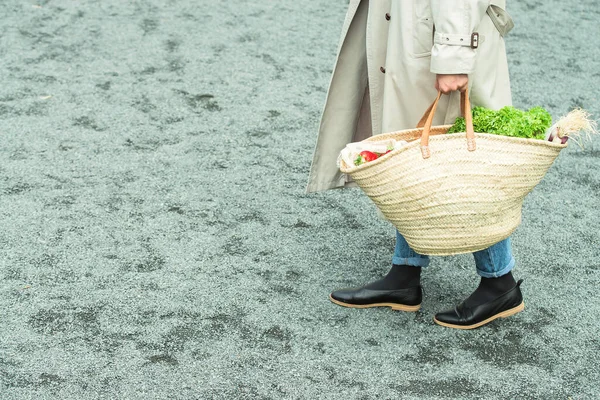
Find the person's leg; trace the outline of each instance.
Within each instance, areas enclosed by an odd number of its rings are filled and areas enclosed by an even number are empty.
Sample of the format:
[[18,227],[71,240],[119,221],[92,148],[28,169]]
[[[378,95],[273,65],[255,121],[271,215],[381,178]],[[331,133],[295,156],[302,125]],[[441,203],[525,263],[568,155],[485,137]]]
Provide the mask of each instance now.
[[486,249],[473,253],[475,261],[477,272],[481,277],[488,278],[496,278],[509,273],[515,267],[515,260],[512,253],[510,237],[497,243]]
[[515,260],[512,254],[510,237],[486,249],[473,253],[477,272],[481,279],[478,287],[471,295],[458,306],[453,309],[437,314],[434,319],[438,324],[450,327],[464,329],[471,329],[485,324],[499,317],[505,317],[515,314],[523,309],[523,301],[520,286],[521,280],[517,283],[514,279],[511,272],[515,265]]
[[394,254],[391,262],[395,265],[402,265],[418,267],[427,267],[430,261],[429,256],[420,254],[414,251],[408,244],[406,240],[400,233],[397,229],[396,232],[396,242]]
[[428,255],[422,255],[414,251],[408,244],[404,237],[396,229],[396,243],[393,257],[392,258],[392,266],[386,276],[365,286],[367,289],[384,290],[389,290],[400,289],[419,286],[420,280],[421,268],[427,267],[430,261]]
[[515,265],[515,260],[512,253],[510,237],[497,243],[486,249],[473,253],[475,261],[477,273],[481,278],[478,288],[465,301],[466,305],[475,306],[493,300],[513,288],[517,284],[511,272]]
[[419,309],[422,297],[422,291],[420,285],[420,277],[421,269],[429,264],[429,257],[417,253],[411,249],[402,235],[396,230],[396,244],[394,254],[392,258],[392,267],[385,277],[364,286],[337,290],[330,294],[330,300],[339,305],[350,307],[357,307],[361,308],[381,306],[389,306],[396,310],[415,311]]

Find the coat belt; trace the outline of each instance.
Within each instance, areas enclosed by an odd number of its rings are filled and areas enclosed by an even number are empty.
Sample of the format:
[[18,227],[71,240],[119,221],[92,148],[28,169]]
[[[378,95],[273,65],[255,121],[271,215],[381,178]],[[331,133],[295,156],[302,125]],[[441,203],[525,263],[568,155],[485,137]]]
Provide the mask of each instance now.
[[[492,22],[502,37],[503,37],[515,27],[512,18],[504,8],[505,1],[501,0],[495,0],[488,7],[486,11]],[[471,47],[472,48],[476,48],[485,41],[485,36],[479,35],[476,31],[468,35],[451,34],[436,32],[434,36],[434,43],[440,44]]]

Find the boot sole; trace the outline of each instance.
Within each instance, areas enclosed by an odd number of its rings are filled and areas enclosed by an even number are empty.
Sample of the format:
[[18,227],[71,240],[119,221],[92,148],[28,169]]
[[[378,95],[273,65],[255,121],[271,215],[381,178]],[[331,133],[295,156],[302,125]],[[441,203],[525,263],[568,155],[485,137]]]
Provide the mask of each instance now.
[[446,327],[465,330],[474,329],[484,325],[498,318],[506,318],[518,313],[519,312],[523,311],[524,307],[524,301],[521,304],[515,307],[497,314],[485,320],[475,324],[471,325],[459,325],[451,324],[439,321],[434,316],[434,322],[439,325]]
[[422,304],[414,305],[415,306],[392,303],[378,303],[366,304],[362,305],[346,303],[334,299],[330,294],[329,299],[334,303],[341,306],[351,308],[357,308],[364,309],[362,308],[381,307],[391,307],[393,310],[398,311],[415,312],[419,310]]

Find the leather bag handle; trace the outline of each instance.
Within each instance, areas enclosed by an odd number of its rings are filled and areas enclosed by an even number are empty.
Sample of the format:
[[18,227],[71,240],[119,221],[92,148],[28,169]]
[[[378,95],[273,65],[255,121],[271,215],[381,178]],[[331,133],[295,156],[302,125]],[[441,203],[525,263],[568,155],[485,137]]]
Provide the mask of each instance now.
[[[419,128],[423,128],[420,147],[424,159],[429,158],[431,154],[429,147],[429,137],[432,123],[442,92],[438,90],[438,95],[432,104],[428,108],[416,127]],[[473,126],[471,108],[467,89],[461,93],[461,112],[465,119],[467,143],[467,148],[470,152],[476,150],[475,136]]]
[[[434,105],[435,101],[434,99],[434,101],[426,110],[416,126],[416,128],[423,128],[428,117]],[[461,94],[461,102],[460,106],[461,112],[461,116],[465,117],[464,116],[464,112],[465,104],[464,105],[465,98],[465,94],[463,91]]]

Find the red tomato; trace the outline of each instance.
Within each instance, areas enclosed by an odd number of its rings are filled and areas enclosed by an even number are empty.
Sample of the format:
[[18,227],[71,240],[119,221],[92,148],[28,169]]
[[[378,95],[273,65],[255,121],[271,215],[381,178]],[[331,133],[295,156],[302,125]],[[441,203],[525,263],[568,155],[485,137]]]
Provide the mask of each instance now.
[[376,153],[369,151],[362,151],[356,159],[355,161],[355,165],[360,165],[365,163],[366,162],[372,161],[378,158],[378,156]]

